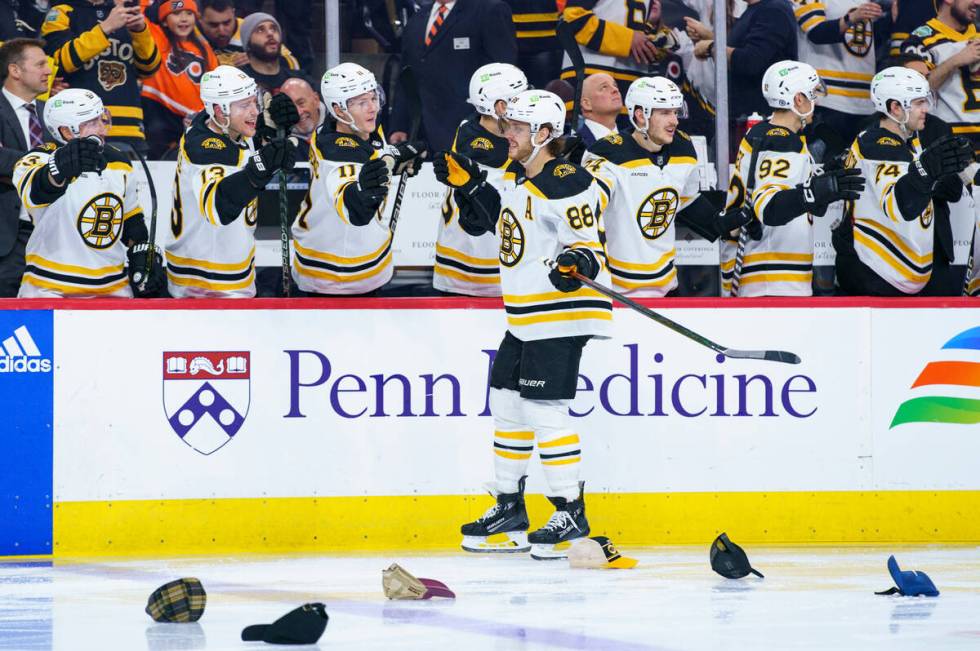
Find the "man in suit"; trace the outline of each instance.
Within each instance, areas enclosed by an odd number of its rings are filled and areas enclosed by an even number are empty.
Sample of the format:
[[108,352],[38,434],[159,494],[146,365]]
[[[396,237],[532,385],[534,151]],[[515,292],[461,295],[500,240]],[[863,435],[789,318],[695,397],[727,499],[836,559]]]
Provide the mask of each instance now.
[[581,99],[581,113],[584,120],[584,127],[580,135],[586,147],[590,147],[595,141],[613,133],[618,133],[616,120],[623,106],[622,96],[615,81],[612,76],[606,73],[595,73],[586,77],[583,83]]
[[51,71],[41,40],[18,38],[6,42],[0,48],[0,78],[2,85],[0,92],[0,297],[16,297],[25,267],[25,246],[34,227],[22,206],[12,182],[13,169],[16,162],[29,150],[50,139],[43,125],[43,104],[35,98],[46,92]]
[[[429,143],[429,151],[440,151],[451,147],[456,128],[473,109],[467,103],[470,78],[477,68],[488,63],[498,62],[517,64],[517,45],[510,7],[501,0],[436,0],[430,4],[426,4],[410,18],[402,34],[402,64],[413,68],[422,102],[422,129],[419,137]],[[402,92],[395,100],[390,127],[390,140],[394,144],[407,140],[411,118]]]

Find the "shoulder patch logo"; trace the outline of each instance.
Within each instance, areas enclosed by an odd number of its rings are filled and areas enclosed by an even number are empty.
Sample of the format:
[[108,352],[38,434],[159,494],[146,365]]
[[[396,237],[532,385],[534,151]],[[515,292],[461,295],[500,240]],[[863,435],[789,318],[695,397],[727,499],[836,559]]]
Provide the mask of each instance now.
[[488,139],[484,137],[479,137],[470,142],[470,147],[473,149],[489,151],[493,150],[494,146],[492,142]]
[[789,135],[789,131],[787,129],[780,127],[775,127],[770,129],[766,132],[766,136],[771,136],[784,137]]
[[554,177],[562,178],[575,173],[576,169],[573,165],[565,163],[566,164],[560,164],[555,167],[553,173]]
[[226,148],[225,142],[218,138],[214,137],[209,137],[204,140],[201,145],[203,149],[216,150],[222,150]]
[[57,144],[51,142],[47,142],[40,145],[39,149],[50,152],[54,152],[58,148]]
[[912,31],[912,35],[917,37],[924,38],[932,35],[933,31],[931,27],[927,25],[923,25]]
[[888,136],[881,136],[877,141],[877,145],[894,146],[901,146],[901,142],[895,138]]
[[340,136],[335,141],[335,145],[341,147],[353,148],[357,148],[357,142],[353,138],[346,136]]
[[602,139],[614,145],[620,145],[624,142],[622,138],[619,134],[613,133],[606,136]]

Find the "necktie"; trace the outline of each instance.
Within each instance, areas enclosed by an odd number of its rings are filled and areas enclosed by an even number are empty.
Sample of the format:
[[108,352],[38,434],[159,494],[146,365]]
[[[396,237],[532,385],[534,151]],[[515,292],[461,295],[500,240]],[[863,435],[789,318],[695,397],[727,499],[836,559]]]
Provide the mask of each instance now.
[[36,106],[33,102],[23,105],[29,114],[29,124],[30,148],[34,148],[43,144],[43,129],[37,114]]
[[447,11],[445,4],[439,6],[435,20],[425,39],[426,46],[430,46],[434,37],[438,32],[442,25]]

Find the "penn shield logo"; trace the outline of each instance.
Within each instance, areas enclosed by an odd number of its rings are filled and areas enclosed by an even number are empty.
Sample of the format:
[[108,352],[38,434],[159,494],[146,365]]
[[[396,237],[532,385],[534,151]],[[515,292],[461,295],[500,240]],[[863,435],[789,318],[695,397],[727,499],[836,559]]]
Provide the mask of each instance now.
[[52,368],[51,359],[44,356],[25,325],[21,325],[14,330],[13,334],[4,340],[0,352],[0,373],[49,373]]
[[920,373],[911,386],[914,395],[899,406],[889,429],[908,423],[929,423],[974,424],[980,423],[980,327],[975,327],[955,335],[942,347],[943,359],[929,362]]
[[202,455],[210,455],[231,441],[241,428],[247,415],[250,402],[250,353],[245,351],[223,351],[219,352],[164,352],[163,357],[163,397],[165,414],[172,429],[184,443]]

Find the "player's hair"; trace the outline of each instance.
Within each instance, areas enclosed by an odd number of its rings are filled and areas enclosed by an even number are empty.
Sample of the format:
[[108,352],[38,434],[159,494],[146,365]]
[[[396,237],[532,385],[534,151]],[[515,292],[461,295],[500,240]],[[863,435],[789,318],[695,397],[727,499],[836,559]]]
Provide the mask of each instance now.
[[229,9],[235,9],[234,0],[203,0],[200,4],[200,9],[202,13],[205,9],[209,8],[216,12],[223,12]]
[[19,65],[23,59],[25,51],[30,47],[36,47],[43,50],[45,44],[44,40],[28,38],[14,38],[4,43],[0,48],[0,84],[7,79],[9,65]]

